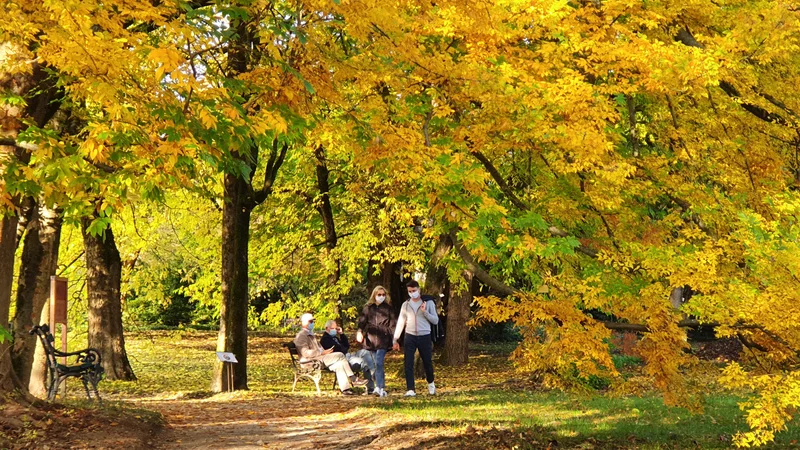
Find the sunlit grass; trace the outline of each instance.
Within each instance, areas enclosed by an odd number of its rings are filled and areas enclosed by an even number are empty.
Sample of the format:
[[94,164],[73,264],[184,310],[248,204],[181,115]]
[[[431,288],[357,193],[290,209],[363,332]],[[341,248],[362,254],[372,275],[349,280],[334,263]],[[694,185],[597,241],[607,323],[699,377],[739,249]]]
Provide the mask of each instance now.
[[[412,421],[444,421],[462,425],[500,426],[525,429],[530,428],[544,430],[569,441],[592,439],[613,443],[633,440],[642,444],[663,444],[669,448],[674,444],[684,449],[686,445],[702,448],[731,448],[730,437],[734,432],[747,428],[735,397],[715,396],[708,399],[703,414],[693,415],[684,409],[666,407],[659,398],[617,398],[593,397],[581,398],[554,392],[508,391],[494,389],[451,394],[437,397],[410,400],[400,399],[384,403],[376,403],[362,408],[369,410],[401,415]],[[780,434],[773,448],[797,448],[797,442],[800,438],[800,428],[795,424],[788,432]]]

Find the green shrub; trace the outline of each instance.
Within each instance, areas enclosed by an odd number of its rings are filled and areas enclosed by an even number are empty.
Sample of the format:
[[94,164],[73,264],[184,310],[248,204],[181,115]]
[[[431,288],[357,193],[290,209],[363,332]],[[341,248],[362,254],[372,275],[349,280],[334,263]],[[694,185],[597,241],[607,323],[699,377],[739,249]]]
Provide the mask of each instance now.
[[499,323],[485,323],[470,330],[469,335],[470,341],[483,343],[504,342],[517,342],[521,341],[522,337],[517,328],[511,321]]

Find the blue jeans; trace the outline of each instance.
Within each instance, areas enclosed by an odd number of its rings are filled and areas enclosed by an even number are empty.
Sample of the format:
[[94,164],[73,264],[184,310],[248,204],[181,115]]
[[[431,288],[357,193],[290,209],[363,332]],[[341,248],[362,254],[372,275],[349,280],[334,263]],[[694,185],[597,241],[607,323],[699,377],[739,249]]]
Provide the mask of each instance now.
[[383,349],[381,349],[371,352],[374,363],[375,370],[374,373],[375,383],[378,388],[385,389],[385,367],[384,363],[387,350]]
[[432,342],[430,334],[417,336],[406,333],[404,340],[404,365],[407,390],[415,390],[414,367],[414,360],[416,351],[419,350],[428,383],[434,382],[434,373],[432,359]]
[[367,350],[361,349],[353,353],[348,353],[346,356],[347,360],[351,367],[358,364],[365,379],[368,379],[367,389],[371,391],[374,390],[374,378],[373,374],[375,373],[375,364],[372,353]]

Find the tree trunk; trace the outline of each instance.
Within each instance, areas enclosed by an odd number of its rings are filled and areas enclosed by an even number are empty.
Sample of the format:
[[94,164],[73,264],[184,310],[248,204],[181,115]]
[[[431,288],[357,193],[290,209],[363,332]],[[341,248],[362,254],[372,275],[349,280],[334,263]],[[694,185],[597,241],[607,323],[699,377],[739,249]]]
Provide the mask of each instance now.
[[367,269],[367,291],[369,295],[375,287],[380,285],[387,289],[388,289],[387,283],[388,279],[386,276],[387,268],[388,263],[381,263],[373,259],[369,259]]
[[[30,394],[39,398],[46,398],[47,384],[47,363],[46,354],[43,346],[39,343],[37,339],[31,364],[29,380],[27,383],[28,390]],[[43,307],[41,313],[39,323],[42,324],[49,323],[50,313],[50,307]]]
[[106,229],[104,235],[93,236],[87,231],[93,219],[88,217],[82,219],[82,228],[84,241],[86,268],[86,278],[88,297],[88,346],[99,350],[107,378],[111,380],[123,380],[130,381],[136,379],[129,362],[125,348],[122,321],[122,309],[120,292],[122,265],[120,255],[116,245],[113,232],[110,227]]
[[[320,196],[317,209],[322,219],[325,237],[326,258],[334,258],[333,253],[337,246],[338,240],[330,198],[329,170],[327,166],[325,151],[323,147],[319,146],[315,151],[317,184]],[[328,277],[328,286],[334,288],[339,281],[341,274],[340,262],[336,258],[333,270]],[[334,302],[334,315],[337,319],[341,327],[345,326],[343,317],[340,308],[340,297],[330,299]]]
[[16,238],[16,246],[18,247],[23,240],[24,234],[32,217],[34,212],[38,206],[32,197],[25,197],[22,201],[19,209]]
[[[0,224],[0,326],[5,327],[9,318],[14,267],[16,243],[16,229],[18,220],[16,216],[5,216]],[[10,349],[11,342],[7,341],[0,344],[0,395],[12,392],[14,387],[14,377]]]
[[386,262],[381,265],[381,271],[377,274],[373,273],[375,265],[380,263],[370,260],[369,264],[368,283],[368,292],[371,293],[375,286],[380,285],[384,287],[391,298],[392,306],[394,308],[395,314],[399,313],[402,303],[406,300],[407,294],[405,287],[404,277],[402,273],[402,262]]
[[44,308],[48,303],[50,291],[50,277],[56,273],[62,221],[60,211],[38,205],[34,205],[25,236],[19,277],[14,322],[14,344],[12,352],[12,359],[15,371],[21,381],[33,395],[43,396],[45,392],[45,374],[42,367],[38,367],[36,379],[31,377],[38,338],[30,335],[29,331],[34,325],[39,324],[43,314],[43,309],[48,309],[47,317],[49,317],[49,308]]
[[466,281],[466,288],[462,288],[450,298],[446,319],[447,321],[444,351],[441,359],[442,363],[448,366],[458,366],[468,363],[469,343],[469,329],[467,325],[471,313],[473,274],[466,270],[462,275]]
[[[248,276],[248,261],[249,227],[252,208],[249,198],[250,187],[247,181],[233,174],[225,174],[225,202],[223,208],[222,237],[222,303],[220,311],[220,329],[218,335],[217,351],[234,353],[238,361],[233,370],[233,389],[237,390],[248,389],[247,376],[247,321],[249,301]],[[222,362],[216,361],[214,368],[211,387],[213,392],[221,392],[229,390],[229,375]]]
[[[246,153],[241,150],[233,157],[250,168],[249,178],[236,173],[226,173],[224,177],[224,197],[222,228],[222,270],[221,277],[222,303],[220,307],[220,328],[218,334],[217,351],[234,353],[238,361],[233,369],[233,386],[229,386],[229,372],[222,362],[216,361],[213,369],[211,387],[213,392],[227,391],[231,388],[239,390],[248,388],[247,365],[248,335],[247,324],[249,304],[249,266],[249,229],[251,214],[254,208],[265,201],[271,193],[279,170],[285,160],[288,144],[281,145],[276,137],[273,141],[272,151],[265,166],[263,187],[257,191],[253,187],[253,177],[257,169],[261,148],[255,144]],[[234,77],[247,73],[250,69],[254,46],[259,41],[257,28],[248,20],[231,20],[231,28],[236,30],[235,36],[227,50],[229,76]],[[244,103],[249,97],[250,93],[244,93]]]
[[670,294],[670,302],[675,309],[680,309],[683,303],[683,299],[684,289],[683,287],[679,287],[673,289]]
[[[37,126],[42,127],[52,118],[60,107],[63,90],[56,86],[56,79],[38,62],[32,62],[29,70],[0,74],[0,89],[26,98],[27,105],[24,110],[11,103],[0,106],[0,127],[2,137],[16,139],[19,133],[27,128],[25,119],[32,119]],[[5,327],[9,322],[11,296],[16,247],[18,243],[17,235],[18,215],[21,211],[14,211],[15,216],[4,216],[0,228],[0,326]],[[15,381],[19,382],[13,369],[10,342],[5,342],[0,345],[0,395],[12,391]],[[30,152],[18,146],[1,146],[0,153],[4,161],[6,157],[15,158],[24,165],[30,161]],[[18,197],[12,200],[15,206],[20,206]]]
[[[447,273],[447,268],[442,265],[441,261],[452,248],[452,242],[448,234],[441,234],[431,258],[429,267],[426,273],[424,292],[432,296],[437,299],[437,311],[440,317],[440,321],[446,320],[450,293],[450,285]],[[434,345],[441,348],[445,342],[440,340]],[[446,329],[446,325],[442,324]]]

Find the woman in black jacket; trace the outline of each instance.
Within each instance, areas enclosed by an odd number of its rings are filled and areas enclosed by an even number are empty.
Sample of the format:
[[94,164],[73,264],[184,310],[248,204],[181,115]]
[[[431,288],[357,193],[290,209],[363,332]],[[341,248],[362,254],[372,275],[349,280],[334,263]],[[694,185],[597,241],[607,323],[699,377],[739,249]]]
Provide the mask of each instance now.
[[375,286],[367,303],[364,307],[358,319],[357,341],[361,343],[363,348],[371,352],[375,365],[375,371],[374,378],[376,387],[374,393],[382,397],[386,396],[384,362],[386,353],[391,350],[393,341],[393,334],[397,319],[391,304],[391,300],[385,288],[381,286]]

